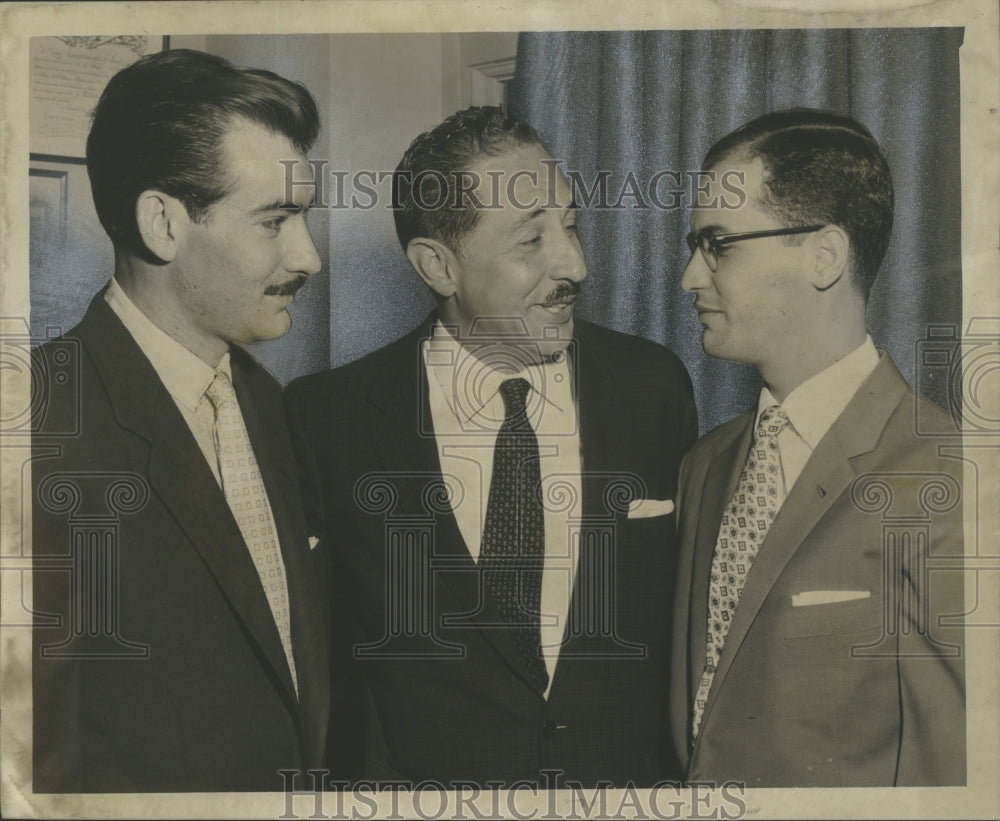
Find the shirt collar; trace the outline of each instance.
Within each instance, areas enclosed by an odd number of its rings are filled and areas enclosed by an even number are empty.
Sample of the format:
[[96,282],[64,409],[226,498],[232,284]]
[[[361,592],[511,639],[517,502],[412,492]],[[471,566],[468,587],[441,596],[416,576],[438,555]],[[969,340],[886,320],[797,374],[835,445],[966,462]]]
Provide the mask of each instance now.
[[[804,382],[792,391],[781,405],[788,417],[791,425],[810,448],[814,449],[839,416],[858,389],[879,363],[879,355],[870,336],[866,336],[865,341],[852,352]],[[757,409],[756,422],[767,407],[779,404],[766,385],[761,391]]]
[[502,411],[499,419],[494,419],[496,407],[493,403],[502,382],[511,378],[525,378],[534,390],[528,400],[529,417],[534,416],[531,412],[532,396],[538,396],[537,403],[550,404],[561,411],[571,409],[573,400],[567,354],[563,353],[553,360],[524,366],[517,371],[495,367],[477,356],[455,338],[446,326],[439,319],[432,327],[431,338],[424,341],[424,361],[428,370],[439,383],[451,410],[462,423],[494,430],[503,422]]
[[151,364],[165,387],[175,400],[189,411],[194,412],[208,387],[214,379],[217,370],[223,372],[231,378],[230,353],[226,352],[220,361],[217,369],[213,368],[158,327],[136,306],[113,276],[103,297],[122,322]]

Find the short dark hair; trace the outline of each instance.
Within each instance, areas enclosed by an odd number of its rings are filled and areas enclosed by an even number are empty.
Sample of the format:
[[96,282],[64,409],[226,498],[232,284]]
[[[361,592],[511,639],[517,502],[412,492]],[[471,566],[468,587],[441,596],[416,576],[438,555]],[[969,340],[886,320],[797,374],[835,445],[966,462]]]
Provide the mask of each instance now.
[[229,193],[235,181],[228,179],[222,149],[224,136],[237,118],[245,118],[286,137],[299,152],[305,154],[318,137],[319,116],[315,101],[304,86],[265,70],[236,67],[224,58],[197,51],[181,49],[147,55],[114,75],[104,90],[95,109],[87,144],[87,164],[95,206],[100,220],[115,245],[145,256],[147,252],[135,222],[135,204],[142,191],[155,188],[182,201],[193,221],[201,221],[210,207]]
[[460,181],[473,165],[484,157],[499,156],[518,146],[531,145],[542,146],[541,138],[532,126],[509,116],[499,107],[473,106],[451,115],[436,127],[413,140],[396,169],[393,178],[393,206],[397,236],[404,250],[413,238],[422,237],[434,239],[457,251],[463,238],[477,225],[480,211],[471,207],[466,196],[458,203]]
[[887,248],[893,220],[893,188],[888,163],[880,147],[866,127],[850,117],[818,109],[795,108],[768,113],[749,122],[715,143],[704,159],[705,169],[716,167],[725,159],[742,154],[762,161],[765,172],[761,205],[791,227],[818,223],[835,224],[846,232],[850,240],[853,260],[852,283],[867,298]]

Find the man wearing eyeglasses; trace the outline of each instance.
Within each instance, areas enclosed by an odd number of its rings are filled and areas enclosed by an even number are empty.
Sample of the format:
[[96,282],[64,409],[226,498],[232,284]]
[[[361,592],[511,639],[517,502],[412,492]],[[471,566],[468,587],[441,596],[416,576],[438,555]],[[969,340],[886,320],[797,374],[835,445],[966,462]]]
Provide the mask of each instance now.
[[679,560],[670,708],[675,746],[691,781],[740,781],[760,787],[823,786],[959,785],[966,781],[962,575],[955,567],[962,553],[961,464],[938,453],[937,441],[915,433],[916,412],[949,419],[914,395],[887,354],[876,349],[865,327],[866,300],[889,240],[894,207],[890,173],[883,153],[867,129],[848,117],[802,109],[767,113],[717,142],[703,164],[711,172],[742,175],[745,200],[735,209],[713,190],[691,217],[691,256],[680,285],[695,297],[706,353],[754,365],[764,380],[757,408],[706,435],[682,462],[679,496]]

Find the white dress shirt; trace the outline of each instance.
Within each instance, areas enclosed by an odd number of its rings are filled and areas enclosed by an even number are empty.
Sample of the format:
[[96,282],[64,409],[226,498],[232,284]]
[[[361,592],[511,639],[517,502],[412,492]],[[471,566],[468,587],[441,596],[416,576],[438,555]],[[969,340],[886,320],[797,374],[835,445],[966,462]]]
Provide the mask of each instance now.
[[[449,487],[453,513],[470,554],[478,563],[492,475],[495,440],[505,417],[504,401],[499,393],[499,383],[510,378],[525,378],[532,386],[526,401],[528,418],[538,440],[544,509],[545,552],[541,597],[541,644],[551,688],[568,614],[578,560],[578,524],[582,515],[581,454],[577,412],[567,354],[563,353],[557,360],[525,367],[517,371],[496,369],[490,365],[490,345],[479,351],[481,359],[459,344],[441,323],[435,323],[431,338],[423,343],[423,359],[428,378],[430,407],[443,478]],[[508,363],[512,357],[494,357]]]
[[[190,430],[221,488],[221,477],[214,440],[215,413],[204,392],[214,379],[216,370],[151,322],[131,300],[113,277],[105,293],[105,300],[124,325],[150,363],[171,396]],[[230,356],[227,350],[217,368],[231,378]]]
[[[869,335],[863,344],[848,355],[804,382],[792,391],[781,405],[790,420],[777,438],[784,480],[785,496],[791,490],[817,445],[832,426],[856,392],[878,364],[879,355]],[[766,386],[761,389],[754,429],[766,407],[779,404]]]

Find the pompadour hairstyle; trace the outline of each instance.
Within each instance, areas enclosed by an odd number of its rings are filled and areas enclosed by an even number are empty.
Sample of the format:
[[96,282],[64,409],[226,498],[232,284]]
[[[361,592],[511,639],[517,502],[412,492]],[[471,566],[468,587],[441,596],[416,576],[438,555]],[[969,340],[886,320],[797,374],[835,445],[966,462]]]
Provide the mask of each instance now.
[[223,58],[197,51],[181,49],[150,54],[117,73],[106,86],[95,109],[87,144],[87,164],[95,205],[100,221],[116,246],[144,256],[147,252],[136,225],[135,206],[140,193],[153,188],[181,200],[193,220],[201,222],[209,208],[231,191],[235,181],[228,178],[223,151],[223,136],[238,118],[249,120],[286,137],[300,153],[307,153],[319,133],[319,115],[315,101],[304,86],[265,70],[237,67]]
[[478,224],[479,212],[461,191],[469,189],[469,172],[472,166],[484,158],[501,155],[520,146],[542,145],[541,138],[532,126],[507,116],[499,107],[473,106],[450,116],[435,128],[418,136],[409,146],[393,175],[393,206],[397,236],[404,252],[412,238],[424,237],[436,240],[458,252],[463,238]]
[[718,168],[725,160],[743,156],[762,161],[765,172],[760,205],[792,227],[817,223],[835,224],[846,232],[850,240],[852,255],[852,282],[866,300],[888,246],[893,218],[893,190],[889,167],[883,152],[867,128],[852,118],[824,110],[797,108],[768,113],[747,123],[718,141],[706,155],[703,166],[707,169]]

